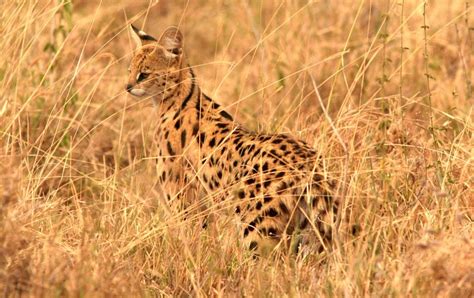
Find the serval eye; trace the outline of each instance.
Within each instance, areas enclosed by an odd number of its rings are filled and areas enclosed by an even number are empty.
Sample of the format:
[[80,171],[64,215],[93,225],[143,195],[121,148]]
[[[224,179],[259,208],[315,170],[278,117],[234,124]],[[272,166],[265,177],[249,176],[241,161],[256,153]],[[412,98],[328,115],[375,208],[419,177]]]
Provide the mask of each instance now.
[[145,73],[141,72],[137,77],[137,83],[138,83],[148,78],[149,74],[147,73]]

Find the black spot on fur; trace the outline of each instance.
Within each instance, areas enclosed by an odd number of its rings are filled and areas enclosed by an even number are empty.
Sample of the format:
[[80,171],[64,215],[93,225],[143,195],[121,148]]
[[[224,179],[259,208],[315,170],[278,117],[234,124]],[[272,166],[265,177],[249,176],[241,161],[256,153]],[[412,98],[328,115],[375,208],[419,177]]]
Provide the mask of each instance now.
[[261,148],[257,148],[253,154],[253,156],[258,156],[261,151]]
[[247,152],[249,154],[254,150],[255,146],[255,144],[252,144],[252,145],[248,147]]
[[263,217],[262,216],[258,216],[248,224],[250,225],[248,226],[252,226],[255,227],[262,222]]
[[259,201],[258,203],[257,201],[256,208],[257,210],[261,210],[263,204],[261,204],[263,203]]
[[209,141],[209,145],[211,148],[215,146],[215,140],[216,142],[215,137],[214,137]]
[[251,231],[255,230],[255,223],[253,222],[251,222],[248,226],[247,228],[249,232],[253,232]]
[[325,202],[327,205],[331,205],[333,204],[333,200],[331,195],[327,193],[324,193],[323,196],[323,198]]
[[253,167],[253,171],[256,173],[258,173],[259,168],[259,164],[255,164]]
[[181,119],[179,119],[176,121],[174,126],[177,131],[181,126]]
[[181,110],[184,109],[191,98],[194,92],[195,87],[194,76],[193,72],[190,68],[190,72],[192,77],[192,83],[190,92],[187,95],[185,99],[182,103],[181,106]]
[[209,162],[211,166],[215,166],[216,165],[216,161],[214,157],[215,156],[211,156],[209,160]]
[[201,92],[199,92],[198,95],[198,99],[197,99],[195,107],[197,111],[197,117],[198,119],[202,119],[202,113],[203,111],[201,103]]
[[249,250],[256,250],[258,247],[258,243],[255,241],[251,241],[253,242],[250,242],[249,246]]
[[174,153],[172,146],[170,142],[167,142],[167,149],[170,155],[175,155],[175,151]]
[[305,229],[307,226],[309,222],[307,218],[304,218],[302,222],[299,224],[299,228],[301,229]]
[[264,215],[267,216],[271,217],[275,217],[279,214],[278,213],[276,209],[272,207],[273,208],[270,208],[264,211]]
[[161,176],[161,180],[164,181],[166,180],[166,173],[164,170]]
[[239,190],[238,195],[239,198],[242,199],[245,197],[245,192],[243,190]]
[[253,178],[251,178],[247,180],[244,182],[248,185],[251,185],[255,183],[257,181]]
[[186,130],[183,130],[181,134],[181,145],[183,149],[185,147],[186,139],[186,134],[187,134]]
[[238,151],[241,149],[241,148],[243,144],[243,142],[239,142],[236,146],[235,148],[237,152]]
[[264,203],[268,203],[272,201],[274,199],[270,196],[266,195],[265,197],[264,195]]
[[194,124],[193,127],[192,131],[192,135],[195,136],[197,133],[199,129],[199,125],[198,124]]
[[202,145],[204,143],[206,138],[206,134],[203,132],[201,132],[199,136],[199,141]]
[[279,203],[280,211],[281,209],[282,213],[287,214],[289,214],[289,210],[287,206],[286,207],[285,203],[281,202]]
[[286,182],[282,182],[278,188],[277,191],[277,193],[280,193],[284,191],[288,188],[288,186]]
[[233,121],[233,120],[232,116],[225,111],[221,111],[220,114],[221,116],[231,121]]
[[216,138],[217,142],[217,146],[219,146],[224,142],[224,138],[220,139],[221,138]]
[[317,173],[315,173],[312,177],[312,181],[316,183],[314,184],[319,187],[318,183],[322,181],[323,180],[323,176]]

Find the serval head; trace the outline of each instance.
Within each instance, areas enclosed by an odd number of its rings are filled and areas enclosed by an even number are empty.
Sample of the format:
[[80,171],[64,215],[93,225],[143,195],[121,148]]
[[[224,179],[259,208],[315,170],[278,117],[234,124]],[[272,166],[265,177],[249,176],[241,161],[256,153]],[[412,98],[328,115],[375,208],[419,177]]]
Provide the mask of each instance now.
[[179,85],[181,81],[184,60],[182,48],[183,37],[180,31],[175,27],[171,27],[166,30],[158,40],[144,32],[131,25],[130,28],[131,34],[137,47],[132,58],[129,70],[129,78],[126,87],[127,92],[137,97],[150,96],[156,97],[157,100],[163,100],[172,96]]

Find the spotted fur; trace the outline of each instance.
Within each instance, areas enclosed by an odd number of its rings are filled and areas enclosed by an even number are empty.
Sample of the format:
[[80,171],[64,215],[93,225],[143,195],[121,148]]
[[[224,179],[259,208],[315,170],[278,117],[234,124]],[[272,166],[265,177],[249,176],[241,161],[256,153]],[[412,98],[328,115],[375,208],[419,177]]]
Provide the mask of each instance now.
[[242,222],[241,235],[249,248],[259,253],[271,250],[279,243],[288,246],[294,234],[299,231],[314,231],[316,242],[321,249],[331,242],[333,224],[339,203],[331,196],[332,184],[325,174],[322,157],[304,142],[284,134],[260,134],[252,132],[236,122],[221,106],[202,92],[191,68],[186,63],[182,48],[183,36],[176,27],[168,28],[158,40],[132,26],[132,36],[138,45],[131,62],[127,91],[133,95],[151,97],[156,104],[159,121],[156,137],[160,156],[158,178],[169,200],[184,203],[183,188],[204,188],[204,192],[211,193],[216,201],[228,202]]

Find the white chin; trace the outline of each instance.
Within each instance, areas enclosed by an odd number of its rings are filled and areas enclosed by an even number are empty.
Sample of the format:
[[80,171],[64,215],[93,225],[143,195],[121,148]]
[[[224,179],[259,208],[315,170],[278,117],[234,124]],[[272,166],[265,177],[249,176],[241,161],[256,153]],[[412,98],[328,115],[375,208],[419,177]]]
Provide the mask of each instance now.
[[141,89],[132,89],[130,92],[132,95],[140,97],[141,96],[145,95],[146,91],[145,93],[145,90]]

